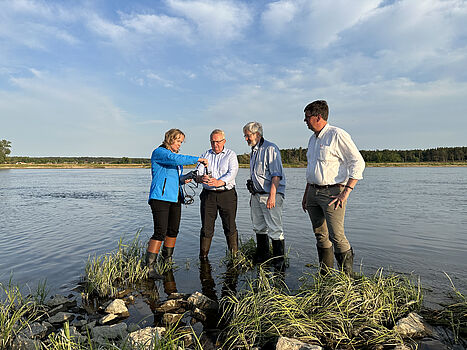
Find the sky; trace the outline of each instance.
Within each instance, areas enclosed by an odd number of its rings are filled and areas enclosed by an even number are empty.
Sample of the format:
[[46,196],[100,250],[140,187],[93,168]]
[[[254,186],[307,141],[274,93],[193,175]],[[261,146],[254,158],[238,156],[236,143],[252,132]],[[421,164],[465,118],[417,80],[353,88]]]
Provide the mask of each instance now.
[[78,1],[0,0],[0,138],[11,141],[11,156],[66,156],[149,157],[153,149],[160,144],[167,130],[178,127],[187,135],[180,153],[198,155],[209,148],[209,133],[217,127],[226,131],[227,147],[240,154],[250,151],[243,137],[242,127],[248,122],[257,121],[263,124],[265,138],[284,148],[306,147],[311,133],[305,126],[303,110],[308,103],[318,99],[326,99],[330,107],[329,123],[348,131],[359,149],[421,149],[467,145],[467,1],[451,0],[325,0],[236,1],[208,0],[100,0]]

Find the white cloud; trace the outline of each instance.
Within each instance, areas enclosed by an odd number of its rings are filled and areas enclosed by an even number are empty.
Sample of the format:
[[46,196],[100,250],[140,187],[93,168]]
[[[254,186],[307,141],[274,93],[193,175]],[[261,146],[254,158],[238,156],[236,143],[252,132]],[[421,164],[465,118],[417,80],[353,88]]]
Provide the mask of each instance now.
[[252,21],[252,14],[248,7],[244,4],[239,2],[229,1],[195,0],[184,1],[180,0],[167,0],[167,4],[175,13],[184,17],[195,23],[198,31],[202,38],[212,39],[216,41],[220,41],[224,40],[228,41],[240,38],[246,28]]
[[122,20],[122,24],[125,28],[134,30],[136,32],[147,35],[155,35],[178,38],[188,42],[191,40],[191,30],[185,20],[180,18],[165,16],[167,15],[141,14],[134,14],[130,15],[126,14],[121,14]]

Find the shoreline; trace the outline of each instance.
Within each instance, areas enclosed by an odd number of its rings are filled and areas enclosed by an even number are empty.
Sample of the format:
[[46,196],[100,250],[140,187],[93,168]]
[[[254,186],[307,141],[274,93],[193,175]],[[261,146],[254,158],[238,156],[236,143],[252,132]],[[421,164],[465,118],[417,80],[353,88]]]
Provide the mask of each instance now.
[[[5,169],[128,169],[143,168],[150,169],[150,164],[93,164],[95,163],[87,164],[49,163],[43,164],[23,163],[21,164],[0,164],[0,170]],[[406,163],[366,163],[366,167],[370,168],[371,167],[467,167],[467,162],[428,162]],[[301,164],[283,164],[284,168],[306,168],[306,163]],[[249,164],[239,164],[239,168],[249,168]],[[186,166],[186,168],[194,168],[194,166]]]

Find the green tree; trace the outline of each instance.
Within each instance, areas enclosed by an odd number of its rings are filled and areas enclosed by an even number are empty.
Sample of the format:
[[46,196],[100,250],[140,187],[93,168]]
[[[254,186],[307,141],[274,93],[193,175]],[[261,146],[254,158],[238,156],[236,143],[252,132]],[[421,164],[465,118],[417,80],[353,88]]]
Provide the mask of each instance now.
[[10,147],[11,149],[11,142],[6,140],[1,140],[0,143],[0,163],[5,163],[7,158],[7,157],[11,152]]

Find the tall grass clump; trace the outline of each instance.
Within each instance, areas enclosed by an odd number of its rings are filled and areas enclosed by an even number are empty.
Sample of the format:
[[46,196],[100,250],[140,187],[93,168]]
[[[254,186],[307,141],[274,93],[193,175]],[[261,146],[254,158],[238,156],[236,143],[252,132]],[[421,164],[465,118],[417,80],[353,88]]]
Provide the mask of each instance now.
[[37,304],[35,303],[34,296],[23,297],[18,286],[12,284],[11,278],[8,285],[0,284],[0,349],[9,348],[13,339],[15,338],[18,333],[27,328],[29,324],[37,320],[42,314]]
[[331,348],[371,348],[401,344],[403,339],[392,329],[397,320],[411,311],[420,308],[422,300],[421,290],[419,284],[414,284],[407,278],[394,275],[383,276],[382,269],[372,277],[361,276],[356,278],[351,278],[342,273],[335,271],[323,277],[319,275],[306,275],[299,290],[293,294],[260,267],[258,278],[250,283],[246,291],[238,296],[228,295],[220,301],[224,311],[221,321],[228,324],[222,336],[226,348],[261,346],[279,336],[289,337]]
[[96,294],[101,297],[110,297],[115,296],[118,286],[130,286],[143,279],[148,277],[148,270],[143,260],[146,248],[139,239],[140,229],[129,243],[124,243],[123,238],[119,239],[117,250],[107,254],[99,256],[89,257],[85,269],[85,274],[84,278],[85,286],[85,292],[89,295]]
[[221,261],[225,264],[232,268],[245,272],[254,268],[254,262],[256,251],[256,244],[253,238],[249,238],[244,244],[240,238],[238,250],[236,254],[232,254],[229,252],[227,252],[226,257]]

